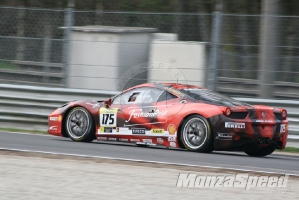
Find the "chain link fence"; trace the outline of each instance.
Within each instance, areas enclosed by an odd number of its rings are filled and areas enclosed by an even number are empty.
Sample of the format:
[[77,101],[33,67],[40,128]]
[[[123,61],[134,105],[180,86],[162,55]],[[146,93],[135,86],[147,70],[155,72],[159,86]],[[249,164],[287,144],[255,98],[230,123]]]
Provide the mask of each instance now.
[[[206,74],[206,70],[210,67],[210,48],[213,44],[218,47],[217,77],[214,81],[218,83],[216,90],[225,93],[230,93],[237,96],[257,96],[258,84],[260,70],[259,63],[261,19],[261,15],[243,15],[221,14],[220,43],[212,44],[213,26],[213,13],[161,13],[127,12],[81,11],[4,7],[0,7],[0,82],[6,83],[66,87],[66,79],[73,75],[66,69],[70,68],[68,57],[70,47],[68,46],[71,41],[67,33],[71,29],[61,29],[69,24],[77,27],[84,26],[105,26],[138,27],[156,28],[159,33],[176,33],[179,41],[205,42],[205,52],[208,56],[206,60],[204,70],[198,69],[202,73]],[[277,64],[273,69],[275,76],[274,86],[286,91],[286,85],[296,88],[299,81],[298,67],[299,59],[299,28],[298,30],[299,16],[272,16],[279,24],[277,31],[279,39],[274,45],[279,55],[273,56]],[[80,63],[83,75],[85,69],[91,66],[88,64],[84,65],[84,61]],[[108,62],[105,66],[119,67]],[[122,58],[129,60],[130,54]],[[234,91],[237,87],[244,92]],[[94,63],[92,64],[101,68],[100,64]],[[294,88],[287,88],[287,90],[293,92]],[[283,87],[280,82],[287,82]],[[281,94],[280,98],[289,96]],[[91,53],[98,50],[90,49]],[[104,68],[107,72],[110,68]],[[188,81],[188,75],[184,76]],[[99,78],[103,76],[104,72]]]
[[[227,77],[251,79],[258,79],[259,67],[258,69],[259,62],[258,60],[259,56],[259,47],[260,49],[259,41],[260,37],[261,15],[235,15],[223,14],[223,23],[221,45],[221,53],[220,76]],[[299,16],[272,16],[279,24],[279,28],[276,30],[279,35],[279,41],[277,41],[277,46],[275,46],[279,53],[277,57],[273,57],[278,65],[275,70],[276,76],[275,80],[280,81],[299,83],[298,65],[299,57],[299,39],[298,37],[299,33],[298,24]]]

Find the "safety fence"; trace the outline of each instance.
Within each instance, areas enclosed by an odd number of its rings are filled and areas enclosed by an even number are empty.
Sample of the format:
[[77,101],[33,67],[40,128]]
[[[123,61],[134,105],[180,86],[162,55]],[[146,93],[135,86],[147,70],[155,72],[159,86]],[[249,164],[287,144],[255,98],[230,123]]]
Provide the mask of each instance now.
[[[273,16],[212,13],[171,13],[137,12],[88,11],[68,9],[51,9],[8,7],[0,7],[0,82],[5,83],[55,87],[66,87],[66,80],[74,75],[67,72],[70,66],[69,59],[72,26],[87,26],[147,27],[156,29],[161,33],[171,33],[176,34],[179,41],[188,41],[205,42],[207,58],[205,67],[198,70],[203,74],[212,73],[212,81],[205,84],[215,83],[215,90],[221,92],[244,97],[260,97],[261,85],[273,85],[274,98],[290,98],[297,99],[299,79],[298,65],[299,61],[299,40],[297,36],[299,32],[298,26],[299,16]],[[265,17],[272,25],[273,40],[266,44],[261,41],[262,21]],[[84,62],[79,63],[82,71],[95,66],[100,70],[106,66],[117,68],[123,67],[108,62],[110,57],[106,63],[94,63],[93,66]],[[273,54],[271,58],[274,64],[263,79],[263,69],[259,67],[263,60],[268,58],[266,53]],[[127,51],[127,56],[121,58],[121,64],[130,59],[130,55]],[[262,48],[271,46],[270,52]],[[91,54],[98,49],[89,48]],[[110,78],[100,76],[93,78],[104,79]],[[103,50],[104,55],[112,49]],[[264,51],[266,52],[263,58],[260,53]],[[238,91],[234,86],[238,83]],[[270,82],[265,79],[271,77]]]

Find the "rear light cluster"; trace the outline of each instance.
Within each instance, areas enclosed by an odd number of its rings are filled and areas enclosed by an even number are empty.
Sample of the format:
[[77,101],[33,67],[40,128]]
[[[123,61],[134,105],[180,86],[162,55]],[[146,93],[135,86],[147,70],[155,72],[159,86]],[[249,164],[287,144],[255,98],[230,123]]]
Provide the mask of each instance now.
[[283,119],[286,119],[287,117],[287,111],[283,109],[281,112],[281,115]]
[[287,117],[287,111],[284,109],[279,112],[276,112],[274,113],[275,117],[279,120],[285,120]]
[[230,108],[226,108],[224,112],[224,115],[228,117],[231,115],[232,111]]
[[227,117],[235,119],[242,119],[246,118],[246,117],[248,114],[248,112],[233,112],[229,107],[227,108],[223,111],[223,114]]

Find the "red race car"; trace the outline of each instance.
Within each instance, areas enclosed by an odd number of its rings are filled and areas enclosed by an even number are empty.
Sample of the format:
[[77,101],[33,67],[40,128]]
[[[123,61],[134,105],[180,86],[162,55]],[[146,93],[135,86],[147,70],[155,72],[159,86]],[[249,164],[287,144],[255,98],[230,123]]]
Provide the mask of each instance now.
[[270,154],[276,149],[285,149],[288,132],[287,110],[283,109],[273,108],[261,105],[250,105],[200,87],[191,85],[172,83],[147,83],[130,88],[118,95],[104,101],[75,101],[68,103],[57,109],[48,117],[49,125],[48,133],[57,136],[70,137],[73,141],[90,142],[95,139],[108,141],[129,142],[142,146],[161,145],[168,147],[176,147],[198,152],[225,151],[243,151],[251,156],[265,156]]

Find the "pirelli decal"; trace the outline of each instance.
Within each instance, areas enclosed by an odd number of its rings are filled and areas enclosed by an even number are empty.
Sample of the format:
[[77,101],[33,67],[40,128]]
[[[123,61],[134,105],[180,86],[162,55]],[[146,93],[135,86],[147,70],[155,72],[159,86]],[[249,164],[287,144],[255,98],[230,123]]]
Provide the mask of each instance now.
[[225,122],[225,128],[234,128],[241,129],[245,129],[245,123],[239,123],[229,122]]

